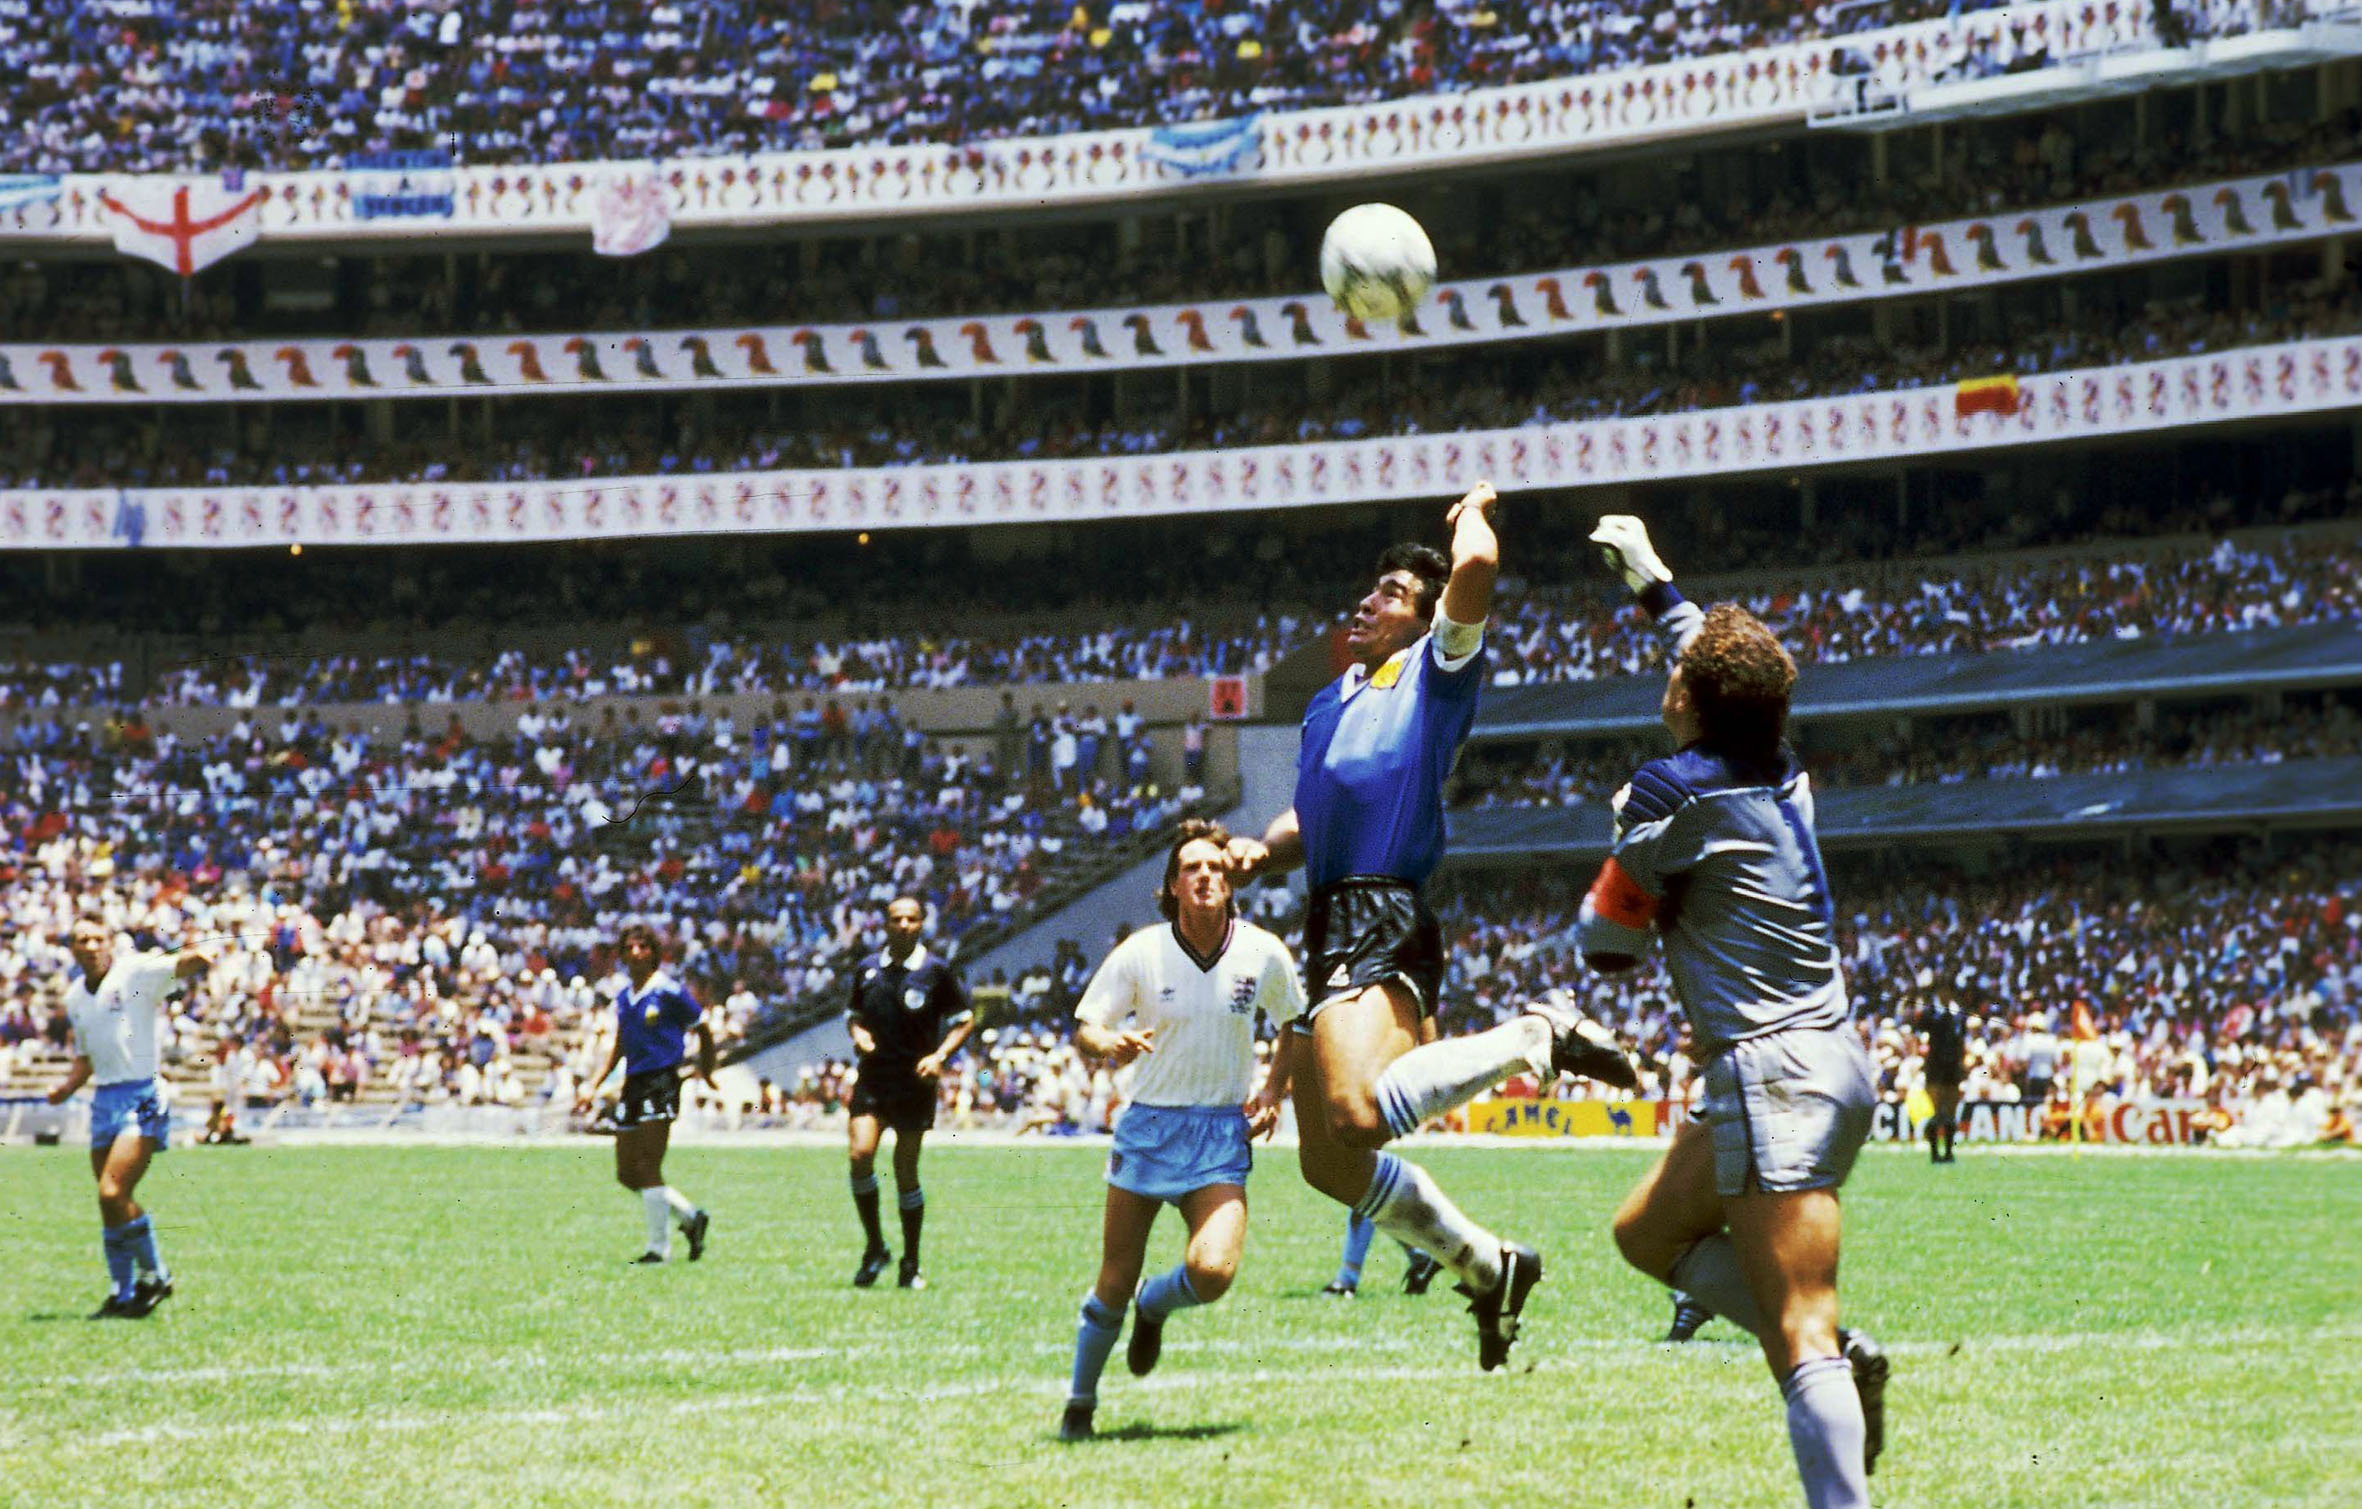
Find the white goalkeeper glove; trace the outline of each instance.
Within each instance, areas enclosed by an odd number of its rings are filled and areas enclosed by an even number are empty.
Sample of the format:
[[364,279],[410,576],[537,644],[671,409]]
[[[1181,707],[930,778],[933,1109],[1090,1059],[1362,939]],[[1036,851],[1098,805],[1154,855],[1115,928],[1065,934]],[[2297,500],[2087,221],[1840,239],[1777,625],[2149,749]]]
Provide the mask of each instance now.
[[1608,515],[1602,517],[1589,539],[1600,547],[1602,556],[1610,568],[1619,573],[1636,596],[1655,585],[1671,582],[1673,576],[1654,550],[1643,521],[1631,515]]

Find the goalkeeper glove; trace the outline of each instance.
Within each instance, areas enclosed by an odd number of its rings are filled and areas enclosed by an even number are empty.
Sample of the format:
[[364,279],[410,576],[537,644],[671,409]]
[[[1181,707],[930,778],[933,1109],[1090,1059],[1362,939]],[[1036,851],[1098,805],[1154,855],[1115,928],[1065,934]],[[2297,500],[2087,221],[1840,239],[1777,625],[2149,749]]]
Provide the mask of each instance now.
[[1673,576],[1654,550],[1642,519],[1627,515],[1610,515],[1602,517],[1589,539],[1600,547],[1602,556],[1608,566],[1622,577],[1632,592],[1639,595],[1653,586],[1670,582]]

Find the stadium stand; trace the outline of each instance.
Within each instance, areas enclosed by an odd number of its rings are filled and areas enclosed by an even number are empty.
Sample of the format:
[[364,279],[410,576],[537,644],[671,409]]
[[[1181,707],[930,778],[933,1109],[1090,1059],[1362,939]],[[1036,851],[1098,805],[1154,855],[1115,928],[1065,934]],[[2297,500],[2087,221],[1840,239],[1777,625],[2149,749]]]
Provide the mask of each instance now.
[[748,4],[496,6],[478,1],[433,9],[367,0],[334,10],[294,4],[127,6],[24,0],[0,35],[0,95],[14,98],[0,171],[155,171],[335,165],[353,153],[444,149],[476,164],[694,156],[858,143],[961,142],[1443,92],[1733,51],[1945,14],[1933,0],[1823,7],[1813,13],[1731,0],[1688,8],[1448,2],[1383,12],[1333,0],[1244,7],[1080,6],[1013,0],[980,5],[912,4],[773,13]]

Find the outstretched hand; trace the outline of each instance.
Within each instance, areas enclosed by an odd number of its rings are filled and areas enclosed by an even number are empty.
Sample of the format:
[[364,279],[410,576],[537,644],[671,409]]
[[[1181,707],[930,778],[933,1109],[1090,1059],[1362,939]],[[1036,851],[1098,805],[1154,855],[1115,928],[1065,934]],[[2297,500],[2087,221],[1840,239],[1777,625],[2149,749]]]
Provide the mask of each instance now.
[[1480,480],[1447,512],[1446,526],[1456,526],[1464,511],[1472,509],[1489,521],[1499,498],[1497,491],[1489,481]]

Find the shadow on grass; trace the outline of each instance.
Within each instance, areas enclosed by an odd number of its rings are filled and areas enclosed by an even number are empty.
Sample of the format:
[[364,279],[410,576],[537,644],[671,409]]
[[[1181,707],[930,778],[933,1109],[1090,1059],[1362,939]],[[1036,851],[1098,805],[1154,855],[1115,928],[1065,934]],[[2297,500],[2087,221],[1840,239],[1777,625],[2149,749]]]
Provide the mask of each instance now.
[[1160,1440],[1177,1441],[1200,1441],[1217,1439],[1237,1433],[1246,1427],[1242,1420],[1184,1425],[1158,1425],[1145,1422],[1135,1422],[1112,1429],[1098,1431],[1090,1440],[1094,1442],[1130,1442]]

